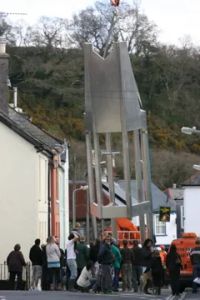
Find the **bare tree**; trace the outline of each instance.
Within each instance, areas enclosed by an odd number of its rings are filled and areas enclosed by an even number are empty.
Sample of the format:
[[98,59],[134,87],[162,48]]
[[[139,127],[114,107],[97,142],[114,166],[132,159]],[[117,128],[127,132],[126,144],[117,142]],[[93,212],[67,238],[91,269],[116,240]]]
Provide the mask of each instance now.
[[156,25],[148,20],[147,16],[141,13],[140,12],[139,8],[137,5],[132,8],[130,7],[126,12],[125,16],[125,20],[121,19],[120,22],[120,32],[122,36],[123,34],[123,38],[127,43],[129,52],[133,52],[139,55],[142,53],[145,54],[145,52],[150,50],[150,47],[155,46],[157,43],[157,34]]
[[16,39],[14,34],[13,31],[13,27],[11,25],[7,23],[4,16],[0,16],[0,36],[4,36],[9,44],[15,44]]
[[64,37],[65,21],[61,18],[57,18],[41,17],[36,25],[37,26],[27,28],[27,32],[25,38],[25,44],[31,44],[35,46],[43,46],[48,48],[52,48],[63,47]]
[[114,8],[106,1],[102,0],[96,2],[94,8],[90,7],[73,16],[71,27],[72,32],[71,36],[76,42],[79,47],[82,47],[84,42],[91,42],[101,55],[108,52],[113,41],[120,41],[122,40],[127,42],[129,52],[135,52],[137,55],[143,52],[152,45],[156,43],[156,26],[148,20],[146,16],[140,13],[139,8],[135,5],[133,7],[126,3],[121,4],[119,8]]
[[28,28],[30,28],[27,23],[23,20],[19,20],[18,22],[14,23],[14,26],[12,26],[12,32],[15,37],[15,42],[16,46],[24,46],[25,44],[26,35]]

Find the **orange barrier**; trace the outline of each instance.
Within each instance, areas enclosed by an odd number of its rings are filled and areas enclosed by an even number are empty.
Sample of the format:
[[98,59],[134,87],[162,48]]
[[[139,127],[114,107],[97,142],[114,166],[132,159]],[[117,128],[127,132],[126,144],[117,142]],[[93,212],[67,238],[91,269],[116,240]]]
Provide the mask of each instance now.
[[192,278],[192,271],[193,273],[190,257],[190,253],[191,249],[196,247],[196,243],[197,235],[194,233],[183,233],[181,238],[179,238],[173,241],[172,244],[176,245],[177,251],[181,257],[183,270],[182,268],[181,272],[181,276],[191,276]]
[[[139,231],[138,230],[137,226],[136,226],[127,218],[119,218],[115,220],[119,229],[120,232],[121,230],[121,235],[119,237],[120,240],[126,239],[131,240],[141,240],[141,236]],[[124,234],[123,232],[124,230]],[[130,231],[130,235],[129,233]]]
[[[117,230],[117,239],[120,246],[122,246],[123,239],[124,240],[128,240],[130,242],[134,242],[132,241],[137,240],[139,243],[141,240],[141,235],[139,231],[138,230],[137,226],[134,225],[129,219],[125,218],[118,218],[117,220],[116,218]],[[103,232],[112,233],[112,229],[111,227],[107,227]]]

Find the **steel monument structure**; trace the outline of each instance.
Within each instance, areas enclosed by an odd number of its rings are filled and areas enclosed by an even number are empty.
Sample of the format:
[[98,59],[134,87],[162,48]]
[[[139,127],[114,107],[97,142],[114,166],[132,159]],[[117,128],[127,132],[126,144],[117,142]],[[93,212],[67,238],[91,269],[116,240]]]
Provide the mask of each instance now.
[[[153,237],[152,210],[151,182],[146,114],[142,108],[142,104],[137,86],[132,69],[132,67],[126,45],[123,41],[122,43],[114,43],[110,54],[105,58],[98,55],[93,49],[91,44],[84,44],[85,76],[85,112],[88,175],[89,193],[91,212],[93,216],[93,224],[95,227],[95,218],[115,220],[115,218],[139,216],[140,222],[140,228],[143,240],[145,236],[145,227],[149,229],[148,236]],[[126,206],[120,206],[115,203],[115,191],[113,173],[113,136],[118,132],[122,147],[121,153],[123,162],[123,174],[126,185],[126,189],[125,196]],[[131,177],[131,170],[130,141],[133,137],[134,143],[134,153],[135,175],[137,182],[137,204],[132,204],[130,183]],[[102,176],[101,159],[102,161],[102,153],[106,154],[106,159],[107,175],[109,187],[109,197],[111,201],[108,205],[103,205],[102,184],[101,180]],[[104,140],[104,146],[100,145],[102,140]],[[145,225],[145,214],[147,221]]]

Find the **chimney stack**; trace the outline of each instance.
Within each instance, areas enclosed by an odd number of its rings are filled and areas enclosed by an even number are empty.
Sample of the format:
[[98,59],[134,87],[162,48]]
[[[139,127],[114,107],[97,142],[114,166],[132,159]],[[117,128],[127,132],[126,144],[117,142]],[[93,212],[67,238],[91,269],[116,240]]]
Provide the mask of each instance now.
[[8,114],[8,73],[9,56],[6,52],[6,42],[5,38],[1,37],[0,38],[0,111],[6,114]]

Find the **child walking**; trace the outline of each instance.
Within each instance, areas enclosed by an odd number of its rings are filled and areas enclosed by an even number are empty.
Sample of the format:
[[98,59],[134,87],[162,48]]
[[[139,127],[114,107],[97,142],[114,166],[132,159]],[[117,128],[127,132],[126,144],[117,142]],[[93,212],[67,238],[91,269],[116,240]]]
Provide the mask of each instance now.
[[151,269],[152,273],[153,284],[156,296],[161,294],[161,288],[163,284],[163,268],[161,259],[160,254],[158,250],[155,250],[152,255]]

